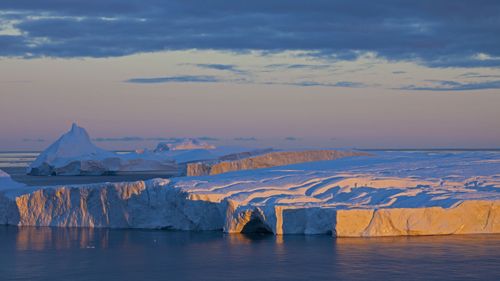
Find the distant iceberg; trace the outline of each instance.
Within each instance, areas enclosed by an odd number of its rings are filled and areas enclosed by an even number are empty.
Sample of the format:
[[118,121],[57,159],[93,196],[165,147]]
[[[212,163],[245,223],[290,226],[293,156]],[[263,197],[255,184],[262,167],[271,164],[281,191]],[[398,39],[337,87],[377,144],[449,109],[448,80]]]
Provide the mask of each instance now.
[[222,149],[216,150],[215,146],[200,141],[195,139],[187,139],[172,143],[162,143],[153,151],[144,150],[130,153],[120,154],[102,149],[93,144],[87,131],[76,124],[73,124],[70,130],[62,136],[39,155],[37,159],[28,166],[27,173],[31,175],[104,175],[119,172],[142,171],[178,171],[182,173],[183,163],[200,160],[214,159],[228,153],[234,152],[235,150],[226,150]]
[[93,144],[89,135],[85,129],[74,123],[70,129],[38,156],[36,160],[29,165],[27,173],[31,175],[106,175],[121,172],[156,171],[167,171],[171,174],[185,175],[187,163],[198,161],[212,161],[228,155],[234,155],[248,153],[246,149],[241,147],[218,147],[197,139],[181,139],[171,142],[161,142],[153,151],[146,149],[137,150],[133,152],[120,154],[102,149]]
[[90,174],[102,174],[108,171],[112,171],[118,169],[120,160],[115,153],[107,151],[97,147],[92,143],[88,134],[85,129],[80,127],[76,124],[73,124],[70,130],[62,136],[39,155],[35,161],[31,163],[26,172],[31,175],[67,175]]
[[208,150],[217,148],[213,145],[209,144],[200,140],[189,138],[185,138],[187,139],[183,139],[173,142],[161,142],[159,143],[154,151],[156,153],[175,150],[187,150],[204,149]]

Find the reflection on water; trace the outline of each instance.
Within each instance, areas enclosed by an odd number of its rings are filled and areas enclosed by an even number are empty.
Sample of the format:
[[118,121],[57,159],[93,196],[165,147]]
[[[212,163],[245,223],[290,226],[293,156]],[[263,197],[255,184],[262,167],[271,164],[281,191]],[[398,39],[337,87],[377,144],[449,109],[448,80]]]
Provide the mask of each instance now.
[[49,248],[53,248],[58,250],[71,249],[76,247],[83,248],[88,248],[95,247],[96,244],[103,248],[107,247],[108,243],[109,231],[97,231],[93,228],[84,228],[80,229],[76,228],[65,228],[35,227],[19,227],[16,236],[16,242],[17,250],[35,250],[42,251]]
[[500,280],[500,235],[403,237],[358,239],[359,238],[337,239],[327,236],[276,236],[262,234],[246,235],[230,235],[213,232],[200,233],[141,230],[125,230],[31,227],[0,227],[0,280],[208,280],[430,280]]

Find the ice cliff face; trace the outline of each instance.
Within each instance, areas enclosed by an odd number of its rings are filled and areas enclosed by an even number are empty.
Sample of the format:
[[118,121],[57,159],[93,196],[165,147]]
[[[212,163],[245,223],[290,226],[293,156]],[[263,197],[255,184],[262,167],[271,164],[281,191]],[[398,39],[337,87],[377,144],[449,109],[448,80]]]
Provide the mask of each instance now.
[[155,181],[123,183],[115,184],[110,183],[75,187],[61,187],[41,189],[14,197],[19,217],[18,225],[68,226],[77,227],[147,228],[163,228],[183,230],[212,230],[220,228],[221,220],[220,213],[217,205],[209,202],[185,200],[186,195],[177,189],[168,188],[168,181],[155,180]]
[[83,186],[71,186],[31,188],[20,186],[11,186],[12,182],[4,177],[6,184],[0,191],[0,224],[64,226],[164,228],[184,230],[222,230],[229,233],[262,231],[278,234],[332,234],[341,237],[489,233],[500,233],[500,153],[440,153],[395,153],[381,154],[371,157],[357,157],[272,168],[202,177],[175,178],[170,180],[162,179],[129,183],[106,183]]
[[226,157],[217,162],[207,163],[189,163],[187,166],[187,176],[193,176],[212,175],[235,171],[256,169],[287,165],[299,163],[339,159],[343,157],[362,156],[370,155],[368,153],[347,151],[325,150],[308,150],[306,151],[297,151],[275,152],[271,152],[256,156],[250,155],[247,157],[233,159]]

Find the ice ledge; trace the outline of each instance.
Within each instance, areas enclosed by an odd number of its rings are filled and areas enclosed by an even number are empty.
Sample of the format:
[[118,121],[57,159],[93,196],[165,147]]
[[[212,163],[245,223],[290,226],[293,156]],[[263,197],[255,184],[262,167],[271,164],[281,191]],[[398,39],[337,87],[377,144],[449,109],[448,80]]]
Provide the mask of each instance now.
[[127,228],[162,228],[180,230],[222,230],[228,233],[255,232],[269,232],[277,235],[288,234],[330,234],[340,237],[361,237],[415,235],[437,235],[491,233],[500,233],[500,200],[463,200],[449,208],[437,207],[405,208],[364,208],[338,209],[333,207],[281,205],[264,205],[260,206],[244,205],[231,199],[224,199],[219,202],[213,202],[191,199],[188,193],[177,187],[167,180],[153,180],[127,183],[107,183],[84,186],[52,187],[35,189],[25,192],[0,191],[0,224],[27,226],[92,227]]

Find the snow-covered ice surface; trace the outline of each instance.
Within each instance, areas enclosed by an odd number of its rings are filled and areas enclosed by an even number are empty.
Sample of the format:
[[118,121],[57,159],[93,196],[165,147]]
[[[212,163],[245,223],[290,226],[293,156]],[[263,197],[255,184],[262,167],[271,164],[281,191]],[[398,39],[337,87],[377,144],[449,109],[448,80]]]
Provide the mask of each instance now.
[[0,169],[0,191],[3,189],[7,190],[15,188],[20,188],[24,187],[24,185],[20,183],[13,181],[9,175]]
[[223,230],[227,232],[247,232],[264,231],[279,234],[319,234],[330,233],[339,236],[429,235],[437,234],[500,233],[500,152],[376,152],[374,156],[355,157],[263,169],[242,171],[203,177],[184,177],[125,183],[106,183],[90,185],[41,188],[0,188],[0,209],[9,214],[1,223],[26,225],[166,228],[184,230]]

